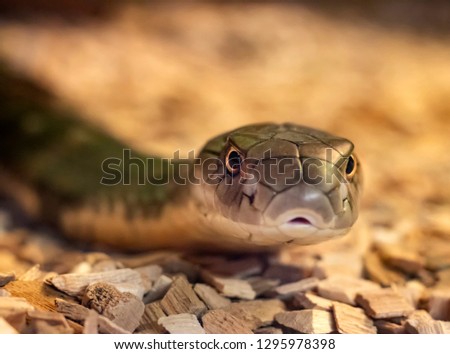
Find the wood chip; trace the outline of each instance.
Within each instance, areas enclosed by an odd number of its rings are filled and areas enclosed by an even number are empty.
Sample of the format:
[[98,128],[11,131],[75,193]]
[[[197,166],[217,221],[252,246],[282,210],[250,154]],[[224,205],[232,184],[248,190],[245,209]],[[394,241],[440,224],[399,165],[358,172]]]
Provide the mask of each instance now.
[[319,279],[314,277],[303,279],[296,282],[284,284],[275,288],[276,294],[285,299],[291,297],[295,294],[301,292],[305,292],[313,289],[317,287],[319,283]]
[[227,298],[226,298],[221,295],[213,288],[205,284],[198,283],[194,286],[194,290],[199,297],[208,307],[208,308],[212,310],[221,308],[229,305],[232,302]]
[[344,276],[334,276],[319,282],[318,287],[318,291],[319,295],[328,299],[343,302],[351,305],[355,305],[355,298],[357,293],[365,290],[374,289],[378,289],[381,287],[379,285],[373,282],[367,280]]
[[204,334],[205,330],[201,326],[196,316],[192,314],[182,313],[160,318],[158,321],[158,324],[165,328],[166,331],[172,334]]
[[18,334],[17,330],[7,322],[4,318],[0,317],[0,334]]
[[388,286],[392,284],[404,284],[406,279],[405,275],[399,272],[393,270],[385,266],[382,261],[378,253],[372,251],[367,253],[364,258],[365,268],[368,274],[370,279],[374,281],[379,283],[384,286]]
[[359,293],[356,297],[356,303],[363,307],[367,315],[373,318],[378,319],[392,318],[394,317],[407,316],[414,311],[414,307],[400,294],[392,289],[378,289],[374,290],[366,290]]
[[158,280],[161,276],[163,271],[162,267],[158,265],[146,265],[148,266],[144,266],[136,268],[134,270],[140,273],[143,277],[149,281],[149,283],[153,283]]
[[306,272],[300,267],[294,265],[278,264],[271,264],[266,270],[263,275],[264,278],[273,279],[277,280],[284,284],[285,283],[290,283],[298,281],[305,278],[309,277],[311,272],[310,271]]
[[431,317],[429,313],[424,310],[416,310],[410,315],[406,321],[405,327],[408,333],[415,334],[431,334],[436,333],[434,334],[444,333],[438,321],[436,321]]
[[299,293],[294,296],[293,306],[305,309],[319,309],[329,311],[331,310],[334,302],[330,300],[316,295],[312,293]]
[[183,274],[187,277],[188,281],[192,283],[197,281],[199,277],[200,269],[197,265],[192,264],[192,263],[178,257],[170,257],[162,263],[163,270],[164,272],[172,275],[176,275]]
[[116,270],[104,272],[85,274],[66,274],[57,276],[49,280],[50,283],[60,290],[72,296],[82,296],[87,286],[96,282],[103,282],[113,284],[121,291],[121,284],[131,284],[129,289],[125,289],[128,291],[132,290],[132,293],[141,299],[149,284],[144,280],[139,272],[131,269],[119,269]]
[[224,310],[229,312],[233,314],[238,317],[240,317],[239,313],[249,314],[253,316],[258,320],[259,326],[264,326],[272,324],[276,315],[279,313],[284,312],[286,309],[285,303],[278,299],[272,299],[268,300],[261,300],[245,301],[233,303],[227,307],[223,308]]
[[[78,322],[84,322],[89,315],[91,310],[90,310],[83,306],[78,304],[69,302],[61,299],[56,299],[55,302],[56,310],[64,315],[65,317]],[[99,315],[98,320],[99,333],[110,334],[129,334],[132,333],[128,331],[119,326],[104,316]]]
[[98,334],[99,320],[99,314],[95,311],[91,310],[86,318],[85,317],[83,329],[83,334]]
[[254,330],[262,326],[262,321],[253,314],[239,306],[233,306],[229,306],[223,309],[223,310],[242,320],[251,330]]
[[161,301],[161,306],[165,313],[169,315],[188,313],[199,316],[207,310],[206,305],[201,301],[193,290],[192,285],[188,282],[184,276],[177,276],[174,280],[170,288]]
[[28,320],[33,333],[42,334],[71,334],[75,331],[69,325],[66,319],[62,314],[48,311],[38,311],[34,310],[32,311],[28,311]]
[[383,244],[377,246],[378,252],[384,262],[409,274],[414,274],[416,273],[425,266],[425,258],[419,255],[417,252],[408,250],[403,246],[395,244]]
[[261,274],[263,270],[263,265],[260,259],[256,257],[244,257],[237,260],[223,260],[223,262],[214,263],[209,266],[208,269],[211,273],[217,274],[219,276],[227,277],[242,278]]
[[245,280],[249,283],[256,294],[256,296],[262,295],[266,293],[274,292],[274,289],[280,284],[280,280],[257,276],[255,277],[250,277]]
[[345,304],[336,302],[333,305],[333,312],[337,330],[339,333],[352,334],[373,334],[378,332],[372,321],[369,317],[368,318],[362,309]]
[[284,312],[280,313],[275,316],[276,321],[283,326],[291,328],[301,333],[314,334],[322,334],[334,332],[334,325],[332,315],[327,311],[312,309],[308,309],[306,310]]
[[423,298],[425,293],[425,285],[420,282],[416,280],[411,280],[406,283],[405,286],[397,286],[399,287],[394,286],[391,288],[393,288],[398,292],[402,294],[410,303],[414,308],[418,307],[419,303]]
[[440,288],[433,290],[429,293],[428,306],[429,312],[432,317],[436,320],[450,321],[450,287],[445,288]]
[[132,332],[138,327],[141,317],[144,312],[144,305],[142,301],[134,295],[130,293],[123,293],[118,291],[113,285],[107,283],[99,282],[91,284],[87,287],[82,299],[82,304],[87,307],[93,309],[108,318],[113,322],[128,331]]
[[254,331],[255,334],[283,334],[283,331],[279,328],[278,328],[270,326],[266,327],[263,327],[259,328]]
[[256,295],[255,291],[249,282],[244,280],[232,278],[227,278],[221,277],[214,275],[210,272],[204,271],[202,273],[202,277],[207,283],[211,285],[215,288],[222,294],[227,297],[244,299],[245,300],[251,300],[255,299]]
[[208,311],[202,318],[202,322],[206,333],[213,334],[251,334],[253,333],[247,322],[235,316],[230,313],[220,309]]
[[363,269],[363,261],[361,255],[353,250],[349,251],[335,251],[326,253],[322,255],[320,260],[316,264],[313,270],[313,276],[322,279],[328,278],[334,276],[340,275],[354,277],[361,277]]
[[7,309],[0,309],[0,318],[4,318],[12,327],[14,327],[17,332],[24,333],[26,330],[27,311],[25,310]]
[[9,273],[0,273],[0,287],[2,287],[6,285],[8,283],[15,280],[16,278],[15,273],[11,272],[7,272]]
[[29,310],[34,310],[35,308],[24,298],[15,297],[9,296],[11,297],[0,297],[0,310],[8,309],[17,310],[17,311],[22,310],[28,311]]
[[399,324],[385,320],[375,320],[374,323],[377,329],[377,333],[382,334],[403,334],[407,333],[405,326],[405,324]]
[[163,274],[156,281],[151,288],[144,297],[143,301],[145,304],[161,299],[167,292],[171,285],[173,280],[169,277]]
[[44,280],[48,277],[51,277],[57,275],[56,273],[50,273],[44,272],[40,270],[40,265],[37,264],[29,269],[18,278],[19,280],[23,281],[27,281]]
[[167,333],[165,329],[158,322],[159,318],[166,317],[166,315],[161,307],[160,302],[157,301],[152,303],[147,304],[145,307],[144,313],[140,321],[139,326],[136,331],[138,333],[154,334],[158,334]]

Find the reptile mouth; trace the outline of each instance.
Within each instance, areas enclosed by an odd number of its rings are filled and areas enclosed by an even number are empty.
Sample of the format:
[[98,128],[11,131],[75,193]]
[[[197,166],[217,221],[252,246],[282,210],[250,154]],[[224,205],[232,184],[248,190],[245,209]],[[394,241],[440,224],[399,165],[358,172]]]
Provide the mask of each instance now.
[[311,226],[312,224],[307,218],[303,217],[297,217],[290,219],[288,222],[288,224],[300,225]]

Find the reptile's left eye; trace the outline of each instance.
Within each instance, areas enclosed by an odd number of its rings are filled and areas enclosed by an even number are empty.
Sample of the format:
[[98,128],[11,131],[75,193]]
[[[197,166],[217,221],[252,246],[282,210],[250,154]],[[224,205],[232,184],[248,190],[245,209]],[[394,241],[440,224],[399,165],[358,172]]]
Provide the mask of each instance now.
[[226,167],[229,173],[234,176],[240,172],[241,164],[242,161],[240,153],[235,149],[234,148],[230,148],[226,156]]
[[352,155],[348,158],[346,167],[345,172],[347,176],[347,178],[352,178],[356,172],[357,167],[357,163],[355,157]]

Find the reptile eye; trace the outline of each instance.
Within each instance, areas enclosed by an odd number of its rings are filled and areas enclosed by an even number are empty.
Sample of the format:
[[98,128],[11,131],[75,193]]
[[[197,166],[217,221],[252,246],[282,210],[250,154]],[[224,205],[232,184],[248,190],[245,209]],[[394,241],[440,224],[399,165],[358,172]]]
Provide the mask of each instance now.
[[351,155],[348,159],[345,171],[348,178],[352,178],[356,172],[357,164],[353,155]]
[[239,152],[233,148],[230,148],[226,156],[226,167],[228,171],[231,175],[234,175],[240,172],[241,162],[241,156]]

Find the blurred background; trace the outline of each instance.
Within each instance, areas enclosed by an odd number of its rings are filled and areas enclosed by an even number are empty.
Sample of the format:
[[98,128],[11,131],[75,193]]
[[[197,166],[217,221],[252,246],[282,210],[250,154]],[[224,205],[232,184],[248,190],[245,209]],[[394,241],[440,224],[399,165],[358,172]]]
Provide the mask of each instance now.
[[70,106],[86,119],[130,145],[143,151],[170,155],[174,150],[198,148],[211,136],[244,124],[266,121],[289,121],[324,129],[352,140],[362,161],[365,178],[364,213],[372,225],[405,231],[423,227],[442,230],[449,236],[450,194],[450,3],[446,1],[297,1],[283,2],[191,1],[160,3],[147,1],[1,0],[0,5],[0,60],[54,94],[62,104]]

